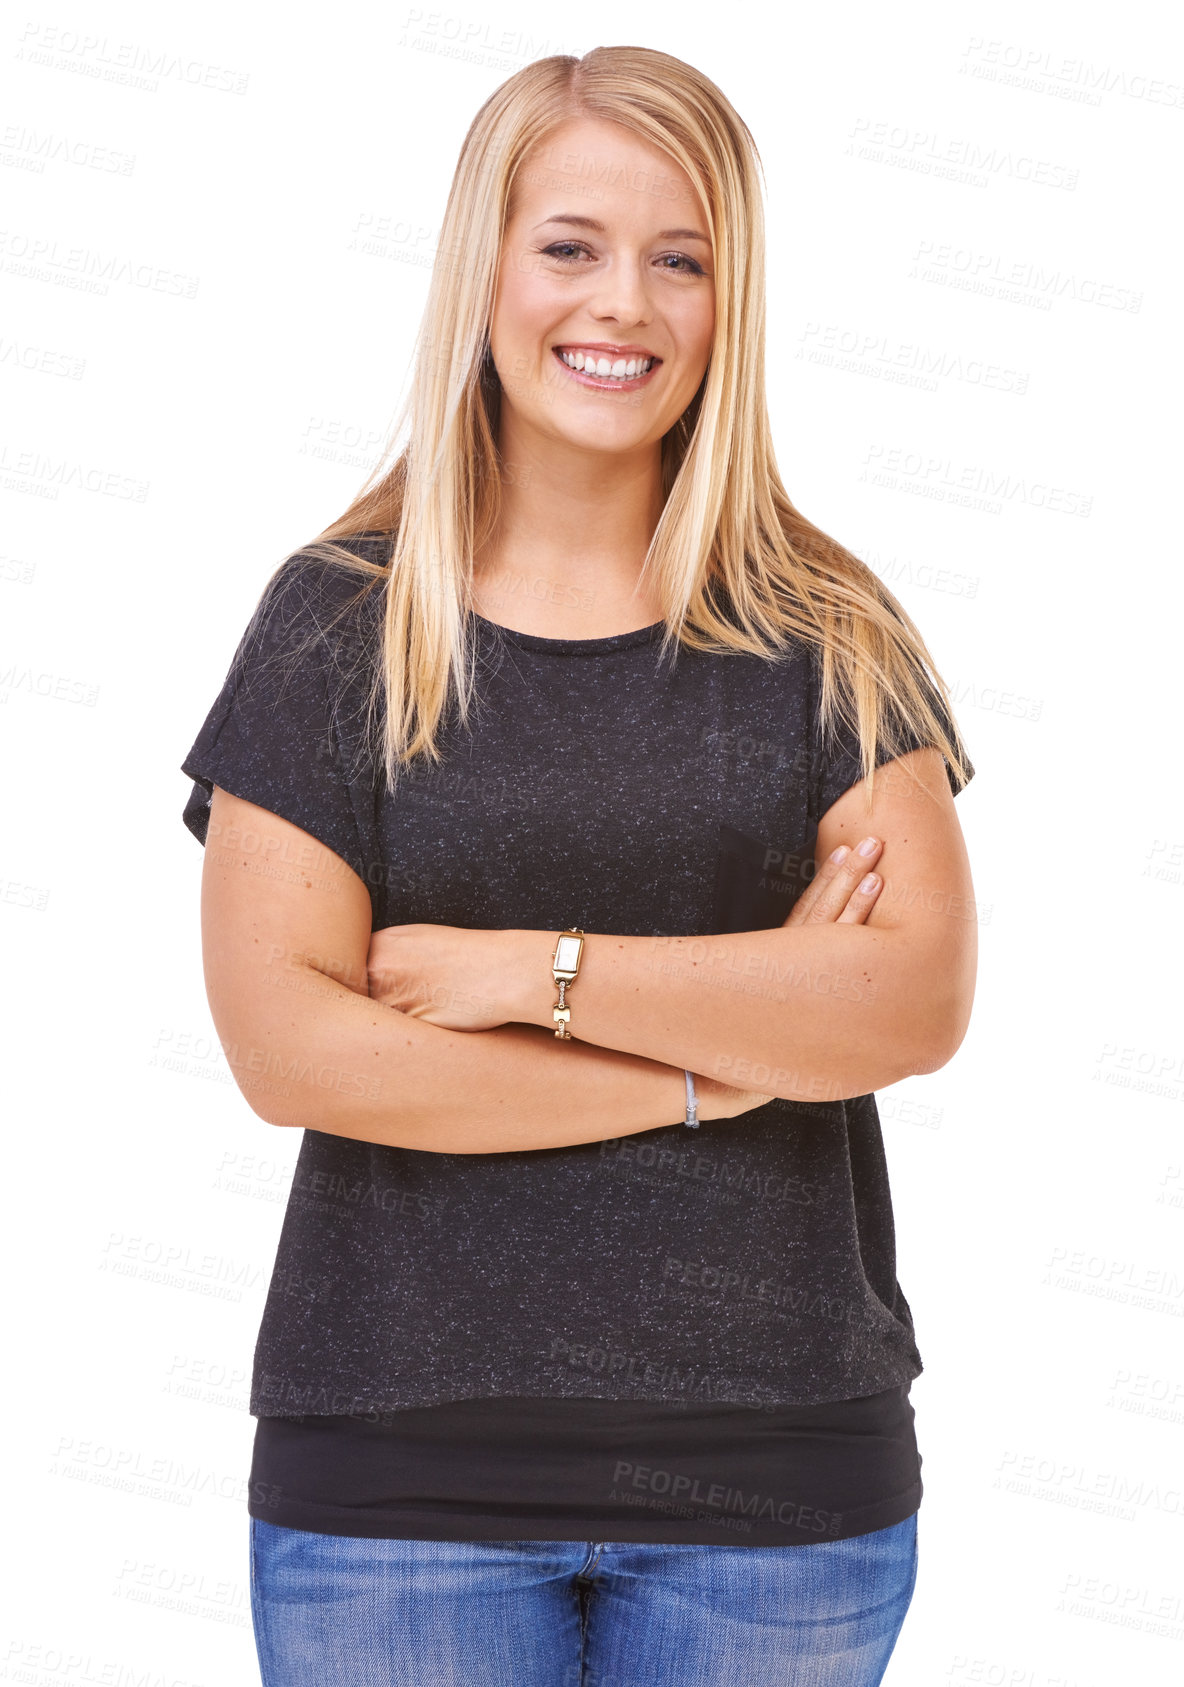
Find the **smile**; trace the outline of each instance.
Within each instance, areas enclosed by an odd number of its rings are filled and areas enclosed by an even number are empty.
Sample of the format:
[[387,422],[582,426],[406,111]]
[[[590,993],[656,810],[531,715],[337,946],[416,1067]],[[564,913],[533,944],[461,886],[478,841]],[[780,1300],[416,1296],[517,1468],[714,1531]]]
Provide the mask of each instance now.
[[577,381],[586,386],[600,390],[634,390],[645,384],[654,374],[661,363],[660,359],[638,356],[610,358],[606,353],[554,347],[554,355]]

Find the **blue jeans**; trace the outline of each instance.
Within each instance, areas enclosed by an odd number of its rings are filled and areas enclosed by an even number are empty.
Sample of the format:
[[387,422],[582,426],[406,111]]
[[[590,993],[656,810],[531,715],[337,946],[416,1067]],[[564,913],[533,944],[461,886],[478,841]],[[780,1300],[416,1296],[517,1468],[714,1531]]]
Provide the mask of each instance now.
[[917,1568],[917,1514],[893,1526],[838,1541],[779,1547],[514,1540],[461,1542],[335,1536],[250,1519],[250,1599],[263,1687],[875,1687],[881,1681],[913,1594]]

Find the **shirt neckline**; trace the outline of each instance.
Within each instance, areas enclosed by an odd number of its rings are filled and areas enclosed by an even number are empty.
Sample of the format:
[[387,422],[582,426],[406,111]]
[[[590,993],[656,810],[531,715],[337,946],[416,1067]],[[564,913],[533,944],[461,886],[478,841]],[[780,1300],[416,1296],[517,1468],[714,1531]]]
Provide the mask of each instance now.
[[662,620],[645,627],[614,635],[582,639],[545,637],[504,627],[473,611],[472,619],[499,640],[503,639],[525,649],[553,655],[592,656],[609,653],[652,642],[664,631],[666,623]]

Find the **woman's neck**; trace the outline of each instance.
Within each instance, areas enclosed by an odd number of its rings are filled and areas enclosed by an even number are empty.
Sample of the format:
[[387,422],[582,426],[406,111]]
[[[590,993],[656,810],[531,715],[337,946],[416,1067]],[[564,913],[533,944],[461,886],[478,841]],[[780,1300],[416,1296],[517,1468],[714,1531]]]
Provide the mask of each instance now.
[[611,571],[599,570],[592,564],[570,556],[545,560],[484,559],[472,582],[472,609],[490,621],[513,630],[547,638],[605,638],[651,625],[662,619],[662,608],[650,592],[636,590],[639,568],[626,575],[615,562]]

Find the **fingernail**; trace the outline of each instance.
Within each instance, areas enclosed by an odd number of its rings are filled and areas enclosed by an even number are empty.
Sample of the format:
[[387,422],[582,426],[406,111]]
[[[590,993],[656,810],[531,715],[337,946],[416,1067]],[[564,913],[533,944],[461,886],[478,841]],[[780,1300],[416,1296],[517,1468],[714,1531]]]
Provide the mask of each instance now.
[[873,836],[865,839],[859,847],[858,853],[863,856],[869,856],[874,853],[877,845],[877,839]]
[[862,881],[859,888],[861,892],[869,894],[875,889],[879,882],[877,874],[868,874]]
[[836,864],[841,862],[849,852],[849,847],[845,845],[838,847],[829,858],[831,862]]

